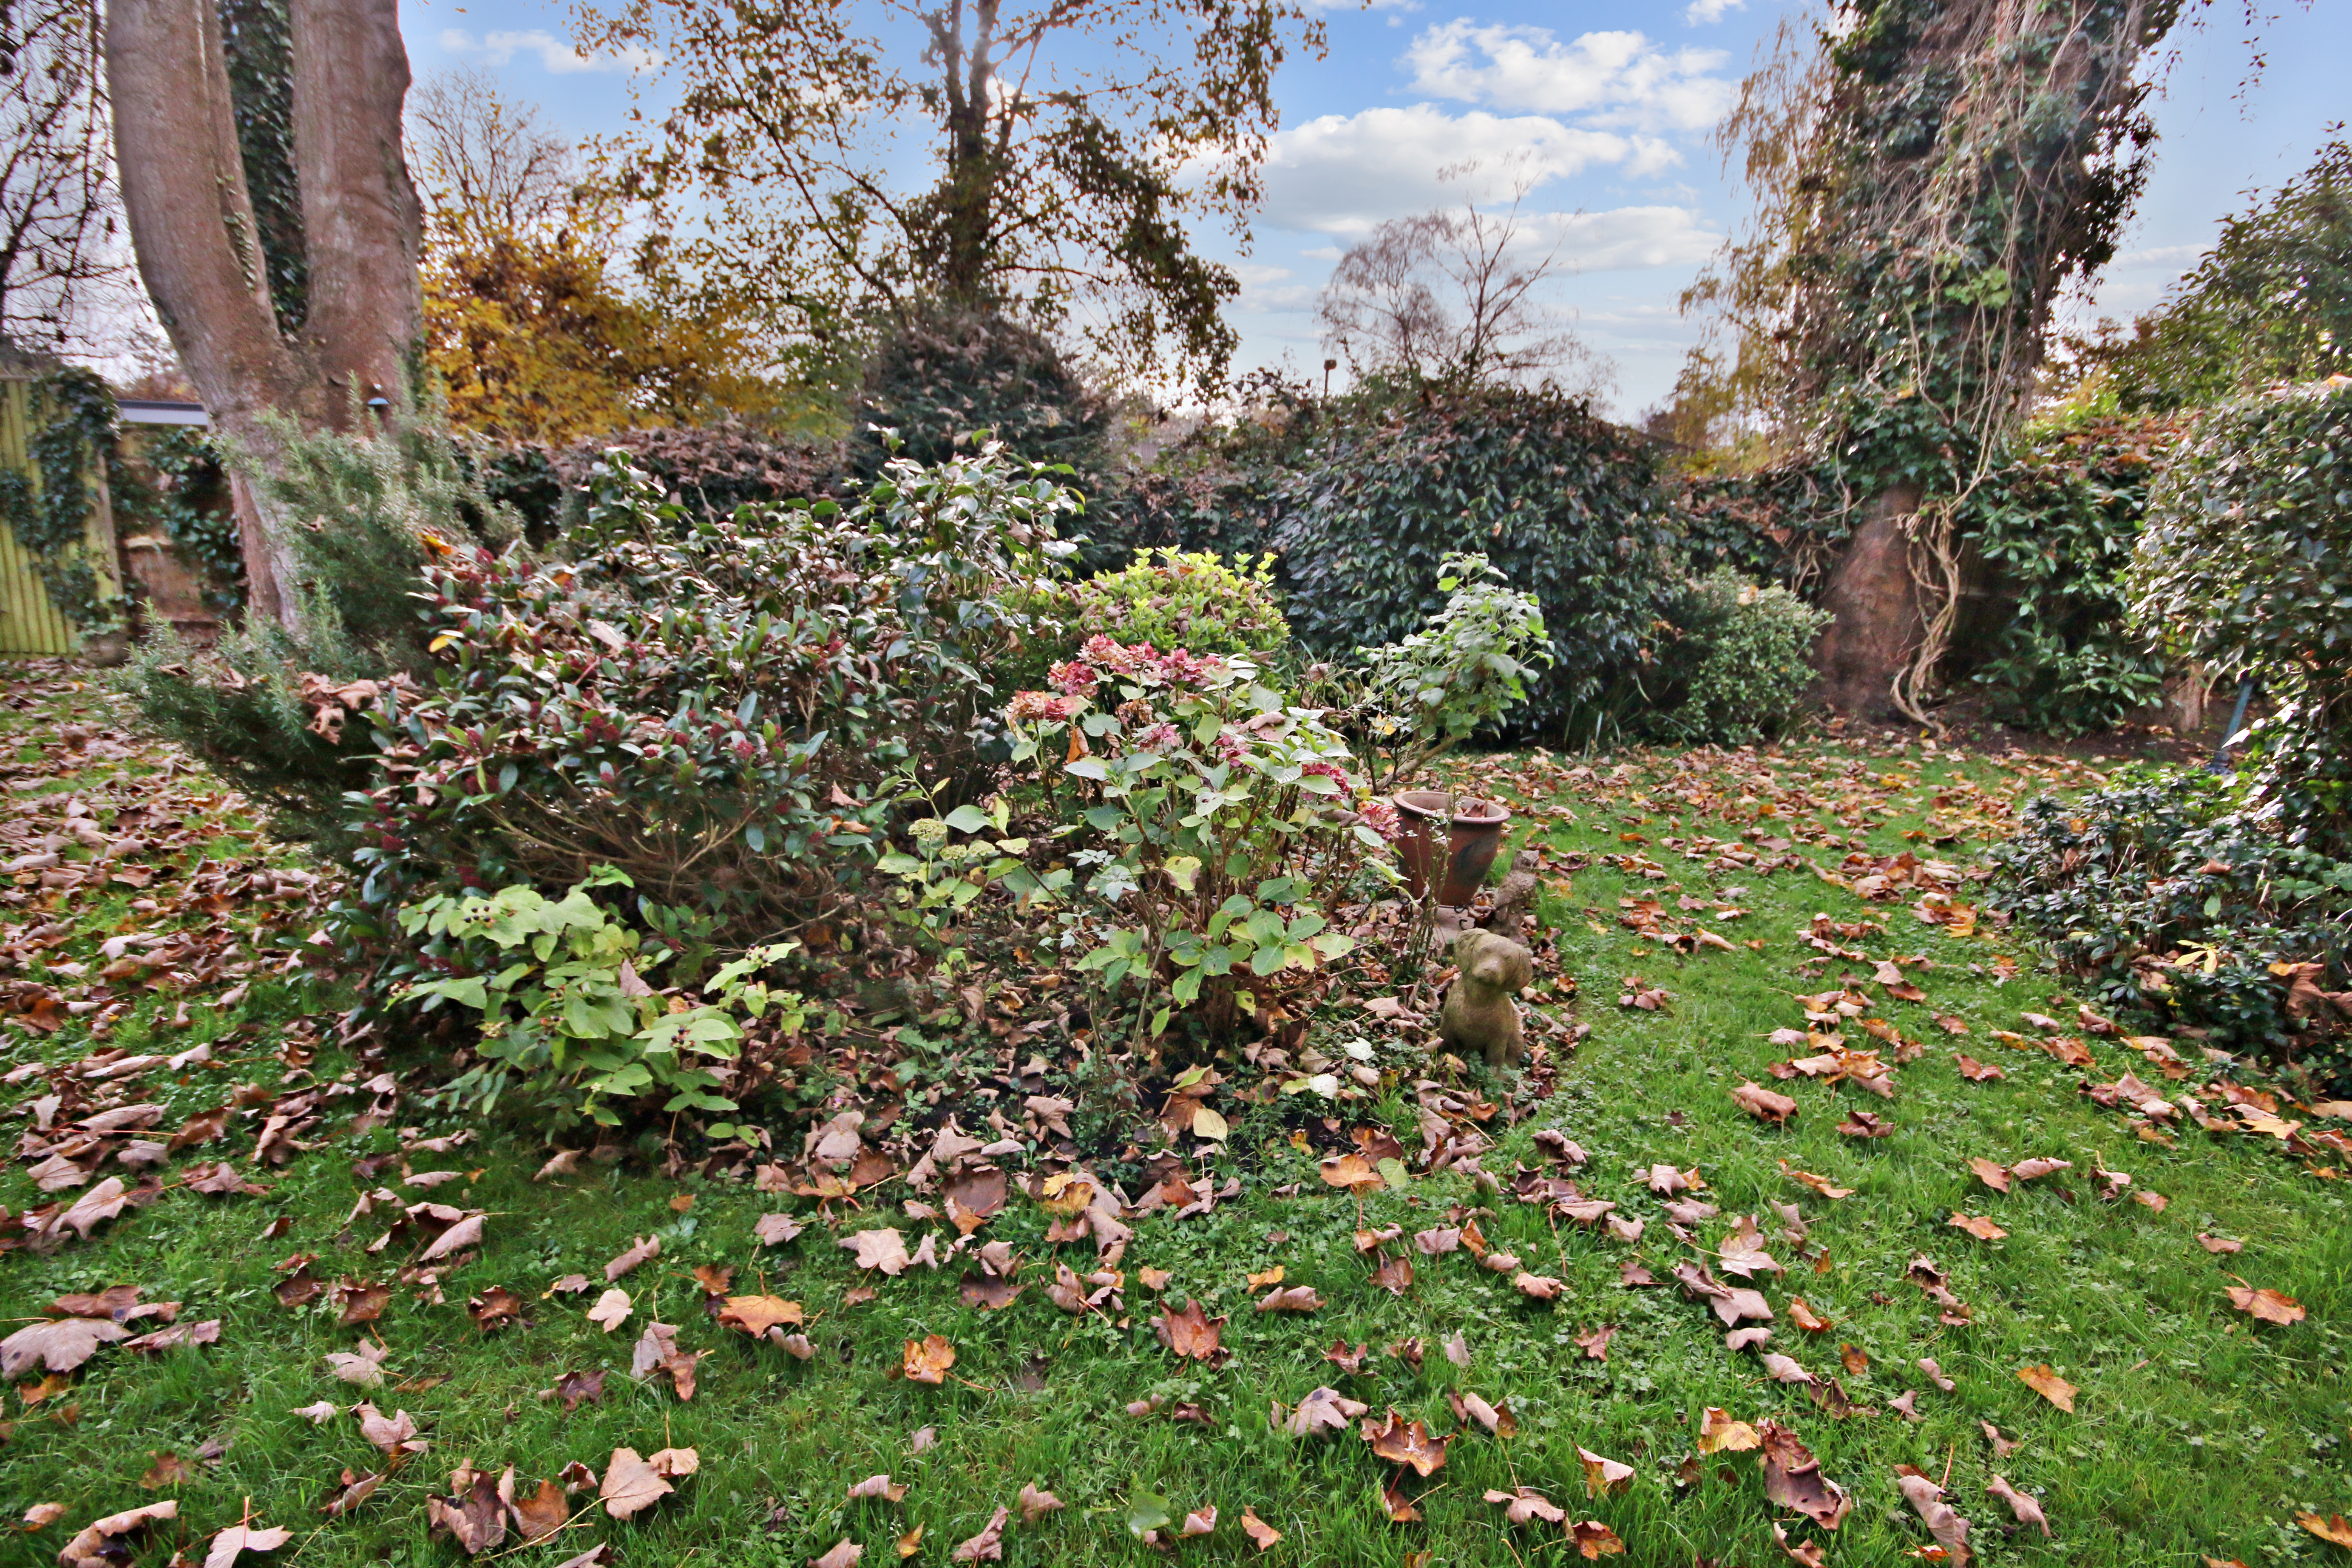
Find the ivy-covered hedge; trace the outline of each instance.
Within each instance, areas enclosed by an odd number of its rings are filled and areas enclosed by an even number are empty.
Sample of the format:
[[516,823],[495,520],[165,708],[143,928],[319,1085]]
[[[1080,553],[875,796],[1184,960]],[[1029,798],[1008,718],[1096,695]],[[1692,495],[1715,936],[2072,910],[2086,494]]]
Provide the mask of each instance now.
[[2258,727],[2249,754],[2257,806],[2274,812],[2307,840],[2341,854],[2352,850],[2352,379],[2339,377],[2274,395],[2231,404],[2207,413],[2164,473],[2154,492],[2127,586],[2140,625],[2223,678],[2251,674],[2261,680],[2277,710]]
[[1990,571],[2002,613],[1977,647],[1973,680],[1987,690],[1994,718],[2035,731],[2068,735],[2109,729],[2160,696],[2168,661],[2130,621],[2123,579],[2144,527],[2151,482],[2186,427],[2177,416],[2091,420],[2030,430],[2011,459],[1975,489],[1960,534]]
[[1444,607],[1434,584],[1447,554],[1481,552],[1515,587],[1537,595],[1549,635],[1553,664],[1534,685],[1520,721],[1534,731],[1558,730],[1615,682],[1634,679],[1663,607],[1681,583],[1675,518],[1653,447],[1637,435],[1593,416],[1586,404],[1554,391],[1502,386],[1460,389],[1400,382],[1378,384],[1335,405],[1302,445],[1300,467],[1282,487],[1288,510],[1275,528],[1286,606],[1295,636],[1309,651],[1330,658],[1402,639]]

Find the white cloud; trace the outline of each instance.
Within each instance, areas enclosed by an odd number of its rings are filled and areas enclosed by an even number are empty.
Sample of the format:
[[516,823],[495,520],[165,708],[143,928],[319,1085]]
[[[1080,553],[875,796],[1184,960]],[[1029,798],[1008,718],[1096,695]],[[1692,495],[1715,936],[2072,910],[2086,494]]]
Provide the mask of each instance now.
[[2115,257],[2107,270],[2161,268],[2170,271],[2181,271],[2204,254],[2205,247],[2198,245],[2185,244],[2147,248],[2124,253]]
[[463,29],[445,29],[438,37],[441,47],[451,53],[476,57],[489,66],[506,66],[519,54],[537,54],[543,68],[552,74],[643,69],[660,65],[664,58],[656,51],[635,46],[586,56],[544,29],[495,31],[478,40]]
[[1311,310],[1319,289],[1319,285],[1297,283],[1290,268],[1238,261],[1231,266],[1242,286],[1240,293],[1228,308],[1237,312],[1251,313],[1302,311]]
[[1722,237],[1704,226],[1698,213],[1678,206],[1631,206],[1591,213],[1522,215],[1522,222],[1537,242],[1557,239],[1560,244],[1559,263],[1580,273],[1694,265],[1714,253]]
[[1637,31],[1590,32],[1563,43],[1548,28],[1455,21],[1425,30],[1413,40],[1402,62],[1412,68],[1414,90],[1502,109],[1590,116],[1597,124],[1696,131],[1713,125],[1730,103],[1732,84],[1713,73],[1727,58],[1722,50],[1695,48],[1664,49]]
[[1707,26],[1718,23],[1729,10],[1745,10],[1745,0],[1694,0],[1685,12],[1685,25],[1692,26]]
[[[1302,0],[1306,10],[1319,14],[1367,10],[1377,12],[1384,11],[1416,12],[1422,9],[1421,0]],[[1396,20],[1392,16],[1391,22],[1393,26]]]
[[1538,186],[1601,163],[1647,166],[1675,160],[1672,149],[1655,141],[1571,127],[1545,116],[1500,117],[1477,110],[1455,116],[1432,104],[1320,117],[1276,134],[1267,156],[1265,220],[1275,226],[1343,235],[1360,234],[1382,220],[1468,199],[1483,204],[1508,198],[1518,183]]

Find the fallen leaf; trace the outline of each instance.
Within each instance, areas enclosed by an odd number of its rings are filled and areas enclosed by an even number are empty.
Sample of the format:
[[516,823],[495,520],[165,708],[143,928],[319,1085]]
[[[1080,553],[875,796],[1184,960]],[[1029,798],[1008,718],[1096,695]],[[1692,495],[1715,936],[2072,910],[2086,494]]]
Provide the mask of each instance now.
[[872,1475],[848,1487],[845,1493],[846,1500],[877,1500],[896,1503],[902,1500],[909,1489],[909,1483],[895,1483],[888,1473]]
[[1617,1325],[1604,1325],[1588,1333],[1578,1337],[1573,1342],[1583,1351],[1588,1359],[1602,1362],[1607,1361],[1609,1342],[1619,1330]]
[[1257,1302],[1255,1310],[1261,1313],[1273,1311],[1307,1313],[1318,1310],[1323,1304],[1322,1300],[1311,1287],[1297,1286],[1286,1289],[1276,1288]]
[[1213,1366],[1221,1365],[1228,1354],[1221,1347],[1221,1335],[1225,1318],[1209,1319],[1196,1300],[1188,1299],[1181,1312],[1163,1302],[1160,1318],[1155,1326],[1161,1342],[1181,1358],[1201,1361]]
[[2295,1516],[2296,1523],[2315,1536],[2337,1545],[2352,1550],[2352,1523],[2339,1513],[2324,1518],[2313,1512],[2298,1512]]
[[333,1374],[343,1381],[362,1386],[374,1386],[382,1383],[383,1363],[389,1353],[388,1347],[382,1343],[362,1341],[354,1352],[329,1352],[325,1358]]
[[1244,1532],[1261,1553],[1269,1551],[1284,1538],[1283,1533],[1264,1521],[1255,1513],[1254,1507],[1245,1506],[1241,1522]]
[[1996,1460],[2003,1459],[2023,1445],[2022,1439],[2006,1439],[1991,1423],[1980,1421],[1979,1427],[1995,1451]]
[[2037,1500],[2015,1489],[2002,1476],[1996,1474],[1990,1478],[1986,1489],[1988,1494],[2005,1503],[2020,1526],[2031,1525],[2038,1528],[2046,1540],[2052,1533],[2045,1514]]
[[936,1386],[942,1384],[957,1358],[954,1347],[942,1336],[934,1333],[920,1341],[905,1341],[902,1357],[903,1374],[909,1381]]
[[782,1325],[801,1326],[804,1321],[802,1304],[769,1295],[727,1297],[714,1320],[719,1326],[737,1329],[755,1338],[767,1338],[772,1330]]
[[776,1246],[797,1237],[805,1228],[802,1222],[791,1215],[779,1213],[761,1215],[755,1223],[753,1229],[754,1239],[761,1246]]
[[2073,1168],[2071,1162],[2044,1157],[2038,1157],[2018,1163],[2009,1173],[2017,1180],[2030,1181]]
[[1563,1285],[1559,1279],[1522,1271],[1514,1276],[1510,1283],[1522,1293],[1533,1300],[1548,1301],[1557,1300],[1562,1292]]
[[1980,1062],[1962,1053],[1955,1053],[1955,1059],[1962,1077],[1969,1081],[1981,1082],[2003,1079],[2007,1076],[2000,1066]]
[[183,1485],[194,1479],[194,1474],[184,1461],[180,1459],[175,1453],[166,1451],[154,1456],[154,1460],[148,1470],[141,1479],[139,1484],[144,1489],[159,1489],[163,1487]]
[[542,1479],[534,1491],[514,1498],[509,1504],[510,1515],[524,1545],[535,1544],[552,1538],[566,1525],[572,1510],[565,1494],[557,1481]]
[[2011,1173],[2006,1167],[1978,1156],[1969,1160],[1970,1169],[1986,1186],[1997,1192],[2006,1194],[2011,1191]]
[[497,1477],[463,1468],[452,1474],[452,1493],[449,1497],[429,1496],[425,1502],[430,1533],[448,1533],[463,1552],[473,1556],[494,1551],[505,1541],[509,1520]]
[[100,1345],[117,1342],[126,1338],[125,1330],[109,1319],[67,1318],[39,1322],[19,1330],[0,1342],[0,1375],[14,1379],[37,1364],[58,1373],[70,1373],[83,1364]]
[[1635,1472],[1633,1466],[1602,1457],[1579,1446],[1577,1451],[1584,1469],[1589,1496],[1595,1497],[1622,1491],[1631,1481]]
[[44,1502],[32,1505],[21,1518],[27,1531],[38,1531],[64,1516],[67,1510],[65,1504],[55,1502]]
[[1989,1217],[1972,1216],[1955,1211],[1950,1216],[1948,1222],[1951,1226],[1982,1240],[1994,1241],[2006,1237],[2009,1233]]
[[598,1498],[610,1518],[625,1521],[676,1489],[667,1479],[633,1448],[620,1447],[614,1450],[599,1488]]
[[165,1500],[105,1516],[92,1522],[69,1539],[57,1558],[62,1568],[110,1568],[127,1555],[109,1542],[152,1523],[177,1518],[177,1500]]
[[1801,1297],[1790,1297],[1788,1309],[1790,1318],[1801,1329],[1811,1333],[1825,1333],[1834,1326],[1834,1321],[1820,1314]]
[[2292,1298],[2270,1289],[2253,1289],[2241,1285],[2229,1287],[2227,1292],[2231,1306],[2259,1321],[2280,1325],[2290,1325],[2303,1321],[2306,1314],[2305,1309]]
[[1368,1406],[1327,1386],[1319,1386],[1308,1394],[1283,1425],[1293,1436],[1312,1436],[1322,1430],[1345,1430],[1354,1418],[1364,1414]]
[[897,1277],[912,1263],[900,1232],[894,1228],[882,1228],[856,1233],[840,1240],[839,1245],[856,1254],[856,1267],[862,1270],[877,1270],[887,1277]]
[[2046,1364],[2036,1364],[2021,1369],[2017,1374],[2021,1380],[2057,1407],[2070,1414],[2074,1413],[2074,1400],[2077,1390]]
[[419,1264],[454,1256],[467,1247],[478,1245],[487,1215],[485,1212],[474,1212],[464,1215],[448,1226],[417,1258]]
[[986,1526],[977,1534],[955,1547],[951,1554],[951,1562],[965,1563],[1002,1560],[1002,1535],[1009,1516],[1009,1510],[1000,1504]]
[[1604,1555],[1622,1554],[1625,1550],[1622,1541],[1604,1522],[1598,1521],[1585,1521],[1568,1526],[1568,1533],[1581,1556],[1586,1560],[1594,1561]]
[[1801,1568],[1826,1568],[1825,1546],[1820,1542],[1792,1543],[1782,1527],[1776,1521],[1771,1526],[1775,1542],[1784,1555]]
[[864,1552],[863,1546],[844,1538],[824,1554],[808,1560],[809,1568],[852,1568],[861,1561]]
[[1946,1550],[1953,1568],[1965,1568],[1971,1557],[1966,1541],[1971,1525],[1944,1500],[1944,1489],[1924,1476],[1913,1473],[1897,1473],[1897,1487],[1940,1545]]
[[2242,1250],[2244,1244],[2241,1241],[2199,1233],[2196,1237],[2200,1245],[2211,1255],[2232,1255]]
[[1202,1537],[1213,1533],[1218,1511],[1213,1504],[1202,1509],[1188,1513],[1178,1533],[1180,1539]]
[[1773,1503],[1807,1514],[1824,1529],[1835,1530],[1852,1508],[1852,1500],[1842,1488],[1820,1474],[1819,1463],[1790,1428],[1768,1419],[1758,1428],[1760,1440],[1759,1465],[1764,1477],[1766,1497]]
[[1391,1408],[1385,1425],[1366,1417],[1361,1426],[1362,1436],[1377,1457],[1400,1465],[1408,1465],[1424,1479],[1445,1464],[1447,1447],[1453,1436],[1433,1439],[1421,1421],[1406,1423]]
[[1723,1409],[1710,1406],[1705,1409],[1696,1446],[1701,1454],[1753,1450],[1760,1446],[1760,1438],[1754,1426],[1733,1418]]
[[557,1384],[541,1397],[551,1395],[561,1400],[565,1414],[572,1413],[582,1403],[602,1403],[606,1369],[597,1368],[588,1371],[566,1373],[558,1379]]
[[1489,1489],[1484,1495],[1484,1501],[1506,1505],[1506,1521],[1514,1524],[1524,1523],[1532,1519],[1553,1524],[1565,1524],[1566,1511],[1532,1489],[1518,1486],[1514,1491]]
[[1764,1089],[1749,1080],[1744,1080],[1729,1093],[1735,1102],[1754,1117],[1778,1124],[1784,1124],[1798,1112],[1799,1105],[1793,1099]]
[[1066,1505],[1050,1491],[1042,1489],[1031,1483],[1024,1483],[1017,1496],[1016,1501],[1024,1525],[1034,1525],[1039,1519],[1051,1512],[1061,1510]]
[[662,1248],[658,1236],[649,1236],[635,1241],[626,1249],[607,1262],[604,1270],[608,1285],[660,1255]]

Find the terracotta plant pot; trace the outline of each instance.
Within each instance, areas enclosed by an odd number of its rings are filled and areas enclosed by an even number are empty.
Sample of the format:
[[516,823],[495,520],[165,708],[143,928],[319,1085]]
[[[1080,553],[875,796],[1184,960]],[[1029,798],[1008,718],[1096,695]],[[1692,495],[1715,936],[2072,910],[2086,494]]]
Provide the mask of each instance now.
[[[1426,896],[1434,880],[1440,904],[1457,908],[1470,905],[1484,882],[1499,850],[1511,813],[1503,805],[1433,790],[1410,790],[1392,796],[1402,825],[1395,846],[1410,894],[1417,900]],[[1451,812],[1441,865],[1440,826]]]

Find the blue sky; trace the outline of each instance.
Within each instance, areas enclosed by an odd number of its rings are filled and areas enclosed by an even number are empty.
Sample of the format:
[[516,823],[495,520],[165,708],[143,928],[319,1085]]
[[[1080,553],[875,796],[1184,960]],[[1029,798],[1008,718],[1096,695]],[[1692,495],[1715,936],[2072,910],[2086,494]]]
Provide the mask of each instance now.
[[[1232,316],[1244,341],[1237,369],[1285,362],[1310,373],[1324,356],[1312,319],[1312,300],[1342,247],[1375,223],[1446,203],[1503,195],[1515,170],[1535,183],[1523,209],[1576,266],[1556,294],[1587,340],[1618,363],[1617,412],[1629,415],[1664,397],[1698,324],[1678,317],[1675,298],[1742,212],[1739,188],[1722,177],[1707,132],[1786,8],[1765,0],[1534,4],[1525,0],[1379,0],[1370,8],[1328,5],[1328,58],[1286,64],[1276,82],[1284,120],[1269,162],[1269,197],[1246,253],[1224,237],[1203,237],[1205,248],[1235,266],[1245,285]],[[2336,63],[2352,58],[2352,6],[2321,5],[2264,19],[2265,71],[2250,89],[2241,8],[2212,6],[2201,26],[2179,30],[2152,107],[2160,136],[2151,183],[2117,260],[2074,316],[2129,315],[2157,301],[2252,186],[2274,184],[2302,166],[2347,110]],[[457,64],[490,69],[513,96],[538,101],[555,126],[578,136],[622,130],[636,63],[582,58],[569,47],[565,5],[540,0],[403,0],[403,23],[417,74]],[[1442,169],[1474,160],[1475,189],[1438,178]]]

